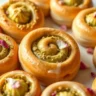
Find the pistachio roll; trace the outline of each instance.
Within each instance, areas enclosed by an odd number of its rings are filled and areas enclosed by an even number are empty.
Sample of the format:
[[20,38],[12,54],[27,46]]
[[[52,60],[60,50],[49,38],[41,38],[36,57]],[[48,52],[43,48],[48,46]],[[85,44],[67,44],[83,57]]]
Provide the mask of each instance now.
[[79,13],[74,20],[73,23],[72,27],[73,33],[76,39],[82,46],[86,47],[90,47],[94,48],[96,45],[96,8],[91,8],[84,10]]
[[50,2],[51,16],[54,21],[58,24],[61,25],[65,25],[70,28],[72,25],[72,23],[77,14],[82,10],[83,10],[93,5],[91,5],[92,1],[93,0],[51,0]]
[[85,86],[79,83],[75,82],[66,81],[64,82],[63,80],[62,82],[58,82],[50,85],[46,88],[45,89],[42,93],[41,96],[46,96],[44,95],[49,96],[94,96],[91,94],[90,93]]
[[4,34],[0,33],[0,75],[4,73],[9,71],[14,70],[18,67],[19,67],[18,54],[18,45],[17,44],[11,37]]
[[65,80],[72,80],[76,75],[79,69],[80,63],[80,56],[79,49],[76,43],[71,36],[70,36],[64,32],[63,31],[50,28],[42,28],[35,30],[31,32],[26,36],[25,36],[20,45],[19,50],[19,58],[23,69],[28,72],[35,75],[40,81],[43,85],[48,85],[54,82]]
[[9,2],[8,2],[3,5],[2,6],[0,9],[0,22],[1,28],[5,31],[3,32],[11,36],[12,37],[19,43],[26,34],[34,29],[38,28],[43,26],[44,20],[44,18],[42,10],[35,5],[32,1],[28,0],[19,0],[13,1],[15,0],[9,0]]
[[41,89],[39,84],[36,78],[28,73],[21,71],[13,71],[6,73],[1,76],[0,79],[0,96],[40,96],[41,92]]

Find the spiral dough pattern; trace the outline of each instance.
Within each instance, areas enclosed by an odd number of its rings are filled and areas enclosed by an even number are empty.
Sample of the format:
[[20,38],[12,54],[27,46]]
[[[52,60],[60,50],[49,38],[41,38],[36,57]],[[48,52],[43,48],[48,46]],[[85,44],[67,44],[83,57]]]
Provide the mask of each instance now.
[[57,62],[61,62],[65,60],[69,57],[70,52],[69,51],[70,47],[68,46],[67,42],[64,41],[61,37],[57,36],[45,36],[39,39],[40,40],[35,41],[32,47],[32,50],[37,57],[43,60],[50,62],[55,62],[53,63]]

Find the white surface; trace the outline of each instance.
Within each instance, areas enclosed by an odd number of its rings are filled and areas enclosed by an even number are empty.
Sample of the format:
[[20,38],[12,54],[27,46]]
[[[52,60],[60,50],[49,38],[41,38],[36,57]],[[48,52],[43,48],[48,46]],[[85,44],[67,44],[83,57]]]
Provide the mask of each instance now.
[[[76,81],[81,83],[88,87],[92,87],[91,86],[93,79],[90,74],[92,72],[96,72],[96,70],[93,64],[92,59],[92,55],[91,55],[86,52],[86,48],[85,48],[78,44],[80,49],[81,55],[81,61],[84,62],[88,67],[89,65],[89,69],[81,71],[81,69],[75,79],[72,81]],[[51,18],[46,18],[45,26],[55,28],[60,28],[60,26],[56,25],[52,20]],[[7,1],[8,0],[0,0],[0,5]],[[72,34],[71,30],[68,30],[68,33],[72,35]],[[96,0],[93,0],[94,5],[96,5]]]

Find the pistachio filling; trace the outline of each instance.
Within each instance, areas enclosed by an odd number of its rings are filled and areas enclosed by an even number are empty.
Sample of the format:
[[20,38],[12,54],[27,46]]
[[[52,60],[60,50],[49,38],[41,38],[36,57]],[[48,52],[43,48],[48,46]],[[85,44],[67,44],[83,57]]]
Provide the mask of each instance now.
[[93,27],[96,26],[96,12],[94,12],[92,13],[87,15],[85,19],[88,25],[93,26]]
[[37,57],[42,60],[49,62],[54,62],[54,63],[58,62],[62,62],[68,58],[70,54],[70,47],[66,41],[62,38],[58,36],[45,36],[41,38],[33,43],[32,48],[33,53],[37,56],[35,57]]
[[83,0],[59,0],[62,1],[62,4],[65,4],[69,6],[78,6],[83,3]]
[[18,77],[14,78],[7,78],[6,77],[5,82],[2,88],[2,92],[1,90],[3,96],[25,96],[27,93],[27,91],[28,93],[31,87],[30,82],[29,82],[24,78],[20,77],[22,78],[16,78]]
[[81,96],[81,94],[75,90],[71,88],[65,88],[61,87],[59,88],[52,93],[51,96]]
[[5,41],[0,39],[0,60],[6,57],[9,53],[10,49],[8,45]]
[[16,5],[14,4],[13,4],[9,6],[6,11],[7,14],[10,19],[19,24],[25,24],[29,23],[32,18],[32,15],[31,10],[24,5],[20,4],[22,5],[18,4]]

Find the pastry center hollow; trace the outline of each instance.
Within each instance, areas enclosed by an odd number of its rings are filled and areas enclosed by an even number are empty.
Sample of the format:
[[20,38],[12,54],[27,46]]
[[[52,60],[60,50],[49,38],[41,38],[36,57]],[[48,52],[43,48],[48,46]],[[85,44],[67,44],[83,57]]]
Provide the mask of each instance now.
[[43,37],[39,39],[32,44],[32,50],[36,57],[38,57],[38,58],[48,62],[55,62],[53,63],[59,62],[63,62],[64,61],[69,57],[70,53],[70,45],[62,38],[58,36],[43,36]]

